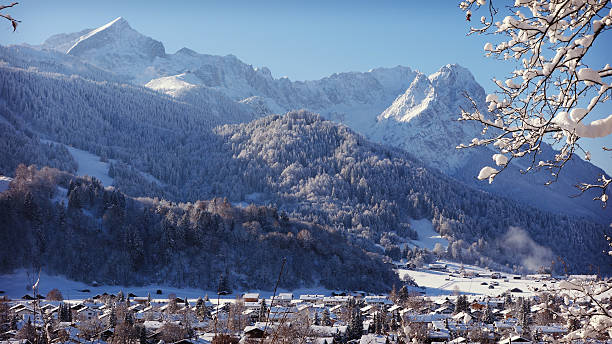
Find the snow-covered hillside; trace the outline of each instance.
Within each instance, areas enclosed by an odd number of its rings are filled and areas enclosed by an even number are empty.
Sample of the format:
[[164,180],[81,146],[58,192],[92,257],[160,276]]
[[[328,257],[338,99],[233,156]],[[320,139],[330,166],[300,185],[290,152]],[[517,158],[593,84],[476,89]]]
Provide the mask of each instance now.
[[[272,113],[280,113],[294,109],[306,109],[319,113],[326,118],[346,125],[372,140],[408,151],[427,165],[474,187],[549,211],[576,216],[585,216],[601,222],[612,221],[612,213],[602,211],[589,195],[571,201],[567,197],[576,193],[574,186],[586,176],[594,176],[603,172],[588,162],[578,161],[567,167],[555,185],[547,188],[543,185],[548,176],[544,174],[519,178],[521,166],[513,165],[491,185],[474,180],[479,168],[490,162],[492,152],[487,148],[463,150],[454,149],[458,144],[467,143],[480,134],[481,128],[470,123],[458,122],[460,107],[470,108],[464,96],[466,92],[475,99],[479,106],[484,107],[485,92],[467,69],[457,65],[445,65],[437,72],[428,76],[407,67],[379,68],[364,72],[339,73],[319,80],[307,81],[291,81],[286,78],[275,79],[267,67],[256,68],[231,55],[217,56],[201,54],[184,47],[173,54],[166,53],[162,43],[138,33],[122,17],[117,19],[96,29],[52,36],[38,48],[66,54],[77,60],[58,59],[57,54],[49,54],[48,58],[62,65],[82,63],[81,69],[91,74],[90,69],[113,72],[117,79],[126,78],[134,83],[172,96],[196,106],[214,106],[229,113],[240,113],[240,116],[227,116],[228,121],[246,121]],[[44,69],[55,63],[43,62],[43,57],[37,56],[32,63]],[[24,47],[12,47],[1,53],[0,59],[7,55],[14,59],[13,50]],[[63,69],[72,73],[79,73],[72,67]],[[535,198],[530,196],[535,191],[542,196]]]

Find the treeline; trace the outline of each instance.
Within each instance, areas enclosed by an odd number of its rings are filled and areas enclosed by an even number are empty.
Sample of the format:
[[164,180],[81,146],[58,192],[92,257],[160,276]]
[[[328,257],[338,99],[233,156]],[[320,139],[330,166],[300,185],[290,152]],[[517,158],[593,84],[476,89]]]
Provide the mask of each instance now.
[[[117,187],[131,196],[159,197],[175,202],[185,202],[226,196],[231,203],[253,199],[260,204],[274,204],[294,218],[334,229],[342,233],[353,243],[371,252],[385,253],[396,259],[419,254],[400,249],[408,239],[418,237],[410,223],[412,219],[429,218],[438,232],[453,242],[451,249],[442,253],[456,260],[484,264],[521,265],[525,256],[499,253],[505,248],[504,237],[512,227],[519,227],[537,244],[550,248],[554,257],[562,257],[570,271],[586,272],[585,261],[604,272],[612,269],[602,252],[605,247],[604,226],[583,219],[548,213],[479,191],[425,167],[404,151],[371,143],[346,127],[324,120],[319,116],[303,111],[292,112],[282,116],[274,115],[244,124],[218,125],[237,121],[222,116],[224,110],[213,104],[195,107],[138,87],[107,83],[0,66],[0,100],[10,113],[18,114],[31,131],[51,140],[83,149],[114,161],[111,171]],[[52,166],[70,170],[70,161],[62,159]],[[157,178],[161,183],[152,182],[143,176],[143,171]],[[2,166],[4,172],[20,160],[15,158],[9,167]],[[548,265],[552,262],[542,261],[536,264]]]
[[233,207],[226,199],[216,198],[211,200],[177,204],[148,198],[131,199],[112,187],[104,188],[97,179],[76,177],[54,169],[20,165],[8,190],[0,195],[0,270],[5,271],[26,266],[40,267],[52,273],[61,273],[74,280],[129,285],[151,283],[162,283],[216,290],[220,277],[233,288],[272,290],[284,257],[286,261],[280,287],[287,288],[322,286],[333,289],[384,291],[399,281],[389,265],[384,263],[380,257],[348,243],[341,231],[293,219],[274,207],[250,205],[244,208]]

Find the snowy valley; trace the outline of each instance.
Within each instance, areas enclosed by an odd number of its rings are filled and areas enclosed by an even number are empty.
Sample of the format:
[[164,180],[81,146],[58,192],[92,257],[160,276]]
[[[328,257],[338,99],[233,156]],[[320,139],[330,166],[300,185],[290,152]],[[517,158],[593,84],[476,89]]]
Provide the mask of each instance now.
[[[586,339],[601,340],[610,327],[612,307],[608,278],[612,273],[608,252],[612,213],[593,200],[593,189],[577,199],[575,186],[583,177],[605,174],[600,168],[574,155],[551,186],[547,170],[522,174],[529,167],[514,160],[493,184],[475,179],[481,167],[492,162],[490,148],[456,149],[482,134],[482,127],[458,121],[461,110],[473,105],[486,113],[485,91],[469,70],[457,64],[446,64],[430,76],[405,66],[333,74],[318,80],[298,81],[274,77],[268,68],[251,66],[232,55],[207,55],[185,48],[169,54],[161,42],[138,32],[122,16],[97,28],[53,35],[39,45],[0,45],[0,344],[40,344],[30,336],[50,322],[57,324],[44,343],[164,344],[257,343],[268,337],[286,343],[370,343],[456,343],[500,343]],[[542,143],[542,156],[555,156],[553,146]]]

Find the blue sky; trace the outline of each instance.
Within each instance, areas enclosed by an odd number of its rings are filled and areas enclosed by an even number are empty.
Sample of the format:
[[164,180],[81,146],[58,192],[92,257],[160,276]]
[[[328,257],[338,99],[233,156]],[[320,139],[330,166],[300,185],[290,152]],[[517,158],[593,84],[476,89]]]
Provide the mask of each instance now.
[[[491,77],[501,78],[512,69],[511,65],[484,57],[482,49],[487,37],[466,37],[468,25],[455,1],[360,0],[258,1],[159,1],[155,0],[115,1],[56,1],[26,0],[6,12],[23,21],[14,34],[8,22],[0,22],[0,44],[40,43],[52,34],[98,27],[120,16],[124,17],[134,29],[164,43],[167,52],[173,53],[184,46],[201,53],[220,55],[232,54],[249,64],[269,67],[275,77],[287,76],[292,80],[318,79],[336,72],[355,71],[366,71],[372,68],[404,65],[428,74],[449,63],[457,63],[471,70],[475,77],[488,92],[494,91]],[[600,144],[596,142],[586,145],[593,152],[595,162],[612,174],[612,154],[601,152]],[[611,62],[609,48],[612,44],[612,38],[608,33],[599,44],[601,48],[594,52],[593,62],[600,65]],[[602,116],[612,114],[612,106],[607,106]],[[605,138],[605,144],[612,147],[612,138]]]

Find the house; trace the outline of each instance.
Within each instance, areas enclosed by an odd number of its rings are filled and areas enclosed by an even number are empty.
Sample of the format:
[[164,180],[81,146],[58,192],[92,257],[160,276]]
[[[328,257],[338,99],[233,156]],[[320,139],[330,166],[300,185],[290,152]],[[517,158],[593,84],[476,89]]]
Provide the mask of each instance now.
[[530,340],[517,335],[514,336],[510,337],[509,337],[497,342],[499,344],[522,343],[526,343],[528,344],[532,343]]
[[324,295],[312,294],[314,295],[306,294],[304,295],[300,295],[300,297],[299,299],[305,302],[315,302],[323,300],[325,296]]
[[109,328],[110,329],[106,329],[98,333],[99,334],[95,337],[99,338],[104,341],[108,341],[109,338],[113,336],[114,330]]
[[380,296],[366,296],[364,301],[368,304],[391,305],[394,303],[390,300],[389,300],[387,296],[382,295]]
[[387,341],[387,337],[382,335],[371,334],[367,334],[362,336],[359,342],[359,344],[385,344]]
[[428,267],[429,270],[442,271],[446,271],[448,266],[445,264],[441,264],[435,263],[437,264],[429,264]]
[[453,314],[454,310],[454,307],[444,306],[439,308],[433,311],[436,312],[434,313],[441,314],[449,315]]
[[25,321],[27,321],[28,318],[33,318],[34,316],[34,310],[26,306],[23,307],[19,308],[16,310],[14,310],[14,313],[19,316]]
[[32,344],[29,340],[25,339],[18,340],[12,339],[8,339],[10,340],[6,340],[0,341],[0,344]]
[[564,326],[559,324],[550,324],[552,325],[544,326],[533,326],[532,330],[537,333],[543,334],[545,335],[549,335],[556,339],[557,339],[563,336],[568,333],[568,329]]
[[83,307],[85,308],[80,308],[76,313],[78,318],[84,320],[90,320],[94,318],[95,317],[97,317],[98,313],[97,311],[87,307]]
[[242,312],[242,315],[246,316],[250,321],[251,322],[257,321],[259,317],[259,313],[257,310],[253,309],[247,309]]
[[260,293],[245,293],[243,296],[243,300],[245,303],[250,302],[255,302],[255,303],[259,302]]
[[291,293],[278,293],[280,294],[276,296],[274,300],[274,302],[279,304],[286,305],[290,304],[293,299],[293,294]]

